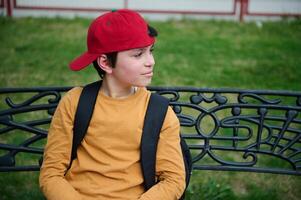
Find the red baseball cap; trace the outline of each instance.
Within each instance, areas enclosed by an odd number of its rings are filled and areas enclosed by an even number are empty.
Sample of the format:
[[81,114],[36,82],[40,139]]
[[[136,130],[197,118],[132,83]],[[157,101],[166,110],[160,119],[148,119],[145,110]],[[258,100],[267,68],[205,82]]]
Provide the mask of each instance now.
[[72,61],[69,65],[70,69],[77,71],[83,69],[97,59],[101,54],[121,51],[148,46],[155,42],[155,37],[150,36],[147,23],[145,21],[141,16],[141,15],[134,11],[126,9],[121,9],[115,11],[109,12],[102,15],[95,19],[91,24],[88,31],[87,39],[87,43],[88,51],[84,52],[83,54]]

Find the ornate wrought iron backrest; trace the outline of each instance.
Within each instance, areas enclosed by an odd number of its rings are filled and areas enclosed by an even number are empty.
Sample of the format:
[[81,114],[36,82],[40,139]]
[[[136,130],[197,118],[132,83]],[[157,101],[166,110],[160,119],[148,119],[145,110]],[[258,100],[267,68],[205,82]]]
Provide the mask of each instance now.
[[[167,87],[149,87],[151,91],[156,92],[170,99],[170,103],[177,115],[181,123],[181,133],[189,145],[193,156],[194,169],[247,171],[301,175],[301,93],[284,91],[266,91],[223,89],[214,89]],[[46,140],[48,127],[56,107],[61,98],[62,93],[67,91],[72,87],[52,87],[50,88],[30,88],[18,89],[0,88],[0,171],[20,171],[39,170],[38,160],[43,152],[43,148]]]

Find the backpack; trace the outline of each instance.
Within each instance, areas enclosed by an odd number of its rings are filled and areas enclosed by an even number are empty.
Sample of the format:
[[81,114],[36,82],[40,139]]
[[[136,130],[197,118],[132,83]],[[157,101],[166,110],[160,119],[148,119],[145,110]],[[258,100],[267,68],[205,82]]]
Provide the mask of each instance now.
[[[169,103],[169,100],[157,94],[152,93],[150,98],[145,117],[142,135],[140,151],[141,157],[141,164],[144,181],[144,187],[146,191],[156,184],[155,177],[156,154],[160,131],[163,124],[168,107]],[[76,157],[77,149],[84,137],[88,128],[91,118],[93,113],[94,107],[102,81],[98,81],[93,83],[92,83],[85,86],[82,91],[77,108],[74,121],[72,150],[71,155],[70,163],[67,171],[71,168],[72,162]],[[181,143],[180,141],[185,166],[186,178],[186,186],[185,191],[188,186],[191,174],[192,168],[192,161],[190,151],[185,141],[181,136]],[[184,193],[183,196],[179,199],[184,199]]]

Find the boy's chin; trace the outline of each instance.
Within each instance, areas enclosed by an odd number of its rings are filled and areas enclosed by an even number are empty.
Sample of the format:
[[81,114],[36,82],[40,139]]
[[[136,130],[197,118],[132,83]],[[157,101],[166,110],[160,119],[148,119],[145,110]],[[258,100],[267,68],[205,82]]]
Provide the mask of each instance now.
[[145,81],[134,85],[137,87],[146,87],[150,85],[151,84],[151,80],[147,81]]

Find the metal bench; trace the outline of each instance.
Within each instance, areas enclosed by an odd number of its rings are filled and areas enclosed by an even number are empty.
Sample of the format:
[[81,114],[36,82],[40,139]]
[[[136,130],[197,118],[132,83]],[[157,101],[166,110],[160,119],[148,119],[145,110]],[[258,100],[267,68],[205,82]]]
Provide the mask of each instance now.
[[[301,175],[301,92],[228,89],[210,89],[183,87],[148,87],[151,91],[156,92],[170,99],[170,103],[177,115],[181,123],[181,133],[189,145],[193,156],[193,170],[217,170],[257,172],[296,175]],[[0,88],[0,172],[19,171],[39,171],[39,159],[42,155],[49,125],[51,118],[62,95],[72,87],[45,87],[43,88]]]

